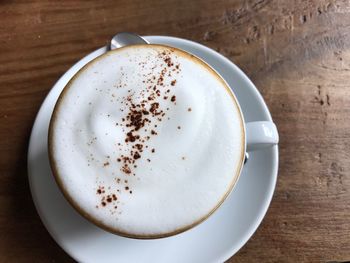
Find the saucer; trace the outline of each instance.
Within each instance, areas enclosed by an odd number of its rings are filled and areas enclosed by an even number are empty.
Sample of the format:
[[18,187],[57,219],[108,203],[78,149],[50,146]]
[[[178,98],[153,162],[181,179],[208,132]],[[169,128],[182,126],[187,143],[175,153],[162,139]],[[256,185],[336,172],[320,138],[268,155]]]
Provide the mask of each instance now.
[[[51,173],[48,159],[47,146],[47,137],[49,121],[56,101],[60,93],[66,84],[77,71],[90,60],[106,52],[106,46],[91,53],[78,62],[62,76],[54,86],[43,103],[36,118],[31,135],[28,153],[28,173],[32,197],[39,215],[45,226],[54,239],[71,257],[80,262],[219,262],[224,262],[239,250],[253,234],[261,222],[269,206],[276,183],[278,167],[278,146],[250,153],[250,157],[234,190],[224,203],[209,219],[190,230],[178,235],[166,238],[153,240],[138,240],[121,237],[106,232],[86,220],[71,207],[58,188]],[[272,121],[269,111],[262,97],[253,84],[241,70],[230,61],[216,52],[204,46],[194,42],[177,38],[161,36],[150,36],[145,38],[152,43],[164,44],[180,48],[196,55],[204,60],[219,72],[232,88],[239,101],[246,122],[263,120]]]

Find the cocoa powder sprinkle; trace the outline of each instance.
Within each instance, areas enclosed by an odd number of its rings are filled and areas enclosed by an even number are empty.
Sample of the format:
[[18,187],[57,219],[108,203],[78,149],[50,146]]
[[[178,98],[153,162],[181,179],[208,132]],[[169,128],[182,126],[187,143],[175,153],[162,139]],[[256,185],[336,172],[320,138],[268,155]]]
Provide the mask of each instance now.
[[[126,176],[135,175],[138,160],[142,158],[143,151],[147,148],[151,148],[151,152],[155,154],[155,149],[148,146],[147,141],[151,140],[151,135],[158,135],[157,125],[164,120],[171,119],[165,114],[171,109],[167,107],[162,108],[162,104],[167,102],[168,99],[176,105],[176,96],[171,94],[171,90],[175,88],[177,81],[176,77],[180,70],[180,66],[171,55],[172,50],[158,53],[159,63],[147,66],[148,60],[142,61],[135,59],[135,63],[141,68],[150,68],[149,72],[139,75],[143,77],[142,83],[143,87],[140,92],[132,88],[128,89],[126,97],[119,97],[112,92],[111,103],[118,102],[123,103],[121,107],[116,109],[123,112],[122,122],[116,122],[115,125],[120,127],[125,137],[118,144],[117,149],[121,154],[114,159],[120,164],[119,168]],[[111,193],[105,197],[103,188],[99,188],[96,193],[103,195],[99,207],[108,205],[118,199],[116,195]],[[128,87],[128,83],[127,76],[122,72],[122,77],[118,83],[112,84],[114,88],[123,88]],[[122,182],[120,178],[115,178],[116,182],[120,186],[124,185],[126,191],[132,194],[132,192],[126,184],[127,180]],[[103,164],[104,167],[109,166],[113,159],[111,158],[106,160]],[[113,116],[112,114],[107,114],[107,118]],[[112,207],[117,208],[114,203]],[[152,162],[148,158],[147,162]],[[116,191],[121,192],[118,188]],[[189,107],[187,111],[191,111]],[[178,129],[182,128],[178,125]]]
[[140,158],[141,157],[139,153],[137,152],[134,154],[134,158],[135,160]]

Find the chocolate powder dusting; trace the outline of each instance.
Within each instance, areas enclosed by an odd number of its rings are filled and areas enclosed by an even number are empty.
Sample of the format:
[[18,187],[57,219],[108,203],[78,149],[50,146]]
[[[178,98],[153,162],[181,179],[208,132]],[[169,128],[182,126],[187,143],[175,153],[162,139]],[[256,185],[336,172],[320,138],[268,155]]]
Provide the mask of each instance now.
[[143,147],[143,144],[139,144],[139,143],[134,146],[140,151],[142,151]]
[[96,193],[100,195],[100,194],[104,194],[105,192],[105,188],[103,186],[99,186]]
[[134,159],[136,160],[142,157],[140,155],[137,151],[134,155]]
[[[116,202],[118,198],[116,194],[112,192],[105,194],[105,187],[103,186],[99,186],[99,187],[97,190],[97,194],[101,196],[100,199],[100,207],[106,207],[110,204],[113,204],[115,207],[115,202]],[[111,187],[106,188],[110,191],[111,191]],[[96,206],[96,208],[99,208],[99,206]]]
[[[151,140],[151,136],[158,136],[157,128],[159,123],[170,118],[166,116],[166,110],[168,111],[170,107],[162,108],[162,103],[168,103],[160,100],[167,100],[170,96],[171,90],[177,82],[176,77],[180,71],[180,64],[175,64],[174,59],[176,55],[172,56],[173,50],[165,50],[158,53],[158,62],[155,66],[154,63],[150,64],[150,60],[140,61],[135,60],[136,65],[143,69],[148,68],[151,72],[140,70],[141,74],[144,72],[141,82],[144,87],[140,90],[134,90],[129,84],[122,67],[120,69],[122,77],[117,83],[112,84],[112,88],[123,89],[129,88],[125,97],[116,97],[113,92],[111,102],[121,102],[122,106],[119,109],[123,116],[120,121],[114,124],[126,135],[123,139],[116,142],[117,147],[116,151],[120,152],[119,156],[112,158],[108,155],[108,160],[102,166],[109,166],[113,159],[120,164],[120,171],[123,173],[116,176],[115,181],[117,189],[109,186],[106,191],[101,185],[95,192],[101,199],[98,207],[107,207],[117,209],[118,197],[113,191],[120,193],[120,187],[124,186],[125,190],[132,194],[133,191],[126,185],[129,180],[123,180],[119,177],[128,176],[136,176],[134,169],[137,168],[136,163],[141,159],[145,148],[148,148],[148,141]],[[176,97],[172,96],[170,101],[175,102]],[[155,153],[155,149],[153,147],[150,152]],[[113,116],[108,113],[108,117]],[[147,162],[152,162],[148,158]],[[115,170],[112,174],[114,176]],[[108,191],[108,194],[104,193]]]
[[134,142],[136,139],[137,138],[133,135],[132,130],[130,133],[129,131],[126,135],[125,143],[126,142]]
[[159,103],[158,102],[154,102],[153,104],[152,102],[150,109],[149,110],[152,114],[157,115],[157,110],[159,107]]
[[[137,162],[142,158],[144,148],[148,148],[148,141],[151,140],[151,136],[158,136],[157,124],[168,119],[166,111],[169,111],[169,106],[164,100],[170,99],[171,103],[176,101],[176,96],[169,94],[177,82],[176,78],[180,71],[180,64],[175,62],[176,55],[172,55],[173,50],[166,50],[158,53],[158,62],[155,66],[154,63],[150,64],[149,60],[141,61],[135,61],[138,67],[147,68],[151,71],[143,74],[141,83],[144,87],[140,90],[128,89],[128,93],[126,97],[118,98],[123,105],[119,110],[124,115],[121,122],[115,124],[121,128],[125,135],[124,140],[116,142],[119,148],[115,149],[121,153],[115,160],[119,163],[121,163],[120,170],[124,176],[132,176],[136,174],[134,170],[137,166]],[[116,196],[112,195],[103,200],[104,203],[116,200]],[[121,79],[116,85],[120,88],[128,87],[127,82],[123,83]],[[121,184],[120,177],[116,181],[119,185]],[[153,147],[150,152],[155,153],[155,149]],[[127,185],[125,189],[132,193]],[[162,109],[162,103],[165,103],[165,107]],[[121,149],[128,149],[126,152]],[[147,71],[140,70],[141,73]],[[147,159],[148,163],[152,160]]]
[[169,67],[173,66],[173,64],[171,59],[168,55],[164,60],[164,61],[167,65]]
[[131,174],[131,170],[127,164],[124,164],[121,169],[121,171],[125,173],[126,174]]

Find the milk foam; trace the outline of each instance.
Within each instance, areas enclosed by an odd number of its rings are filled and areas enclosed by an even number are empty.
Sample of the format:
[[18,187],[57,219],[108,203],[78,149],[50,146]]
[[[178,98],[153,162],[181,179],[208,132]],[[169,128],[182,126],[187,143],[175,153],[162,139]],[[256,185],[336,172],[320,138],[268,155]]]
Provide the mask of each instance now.
[[91,63],[72,80],[61,96],[50,128],[52,163],[59,181],[69,199],[83,212],[107,228],[137,236],[156,236],[180,230],[199,221],[213,210],[224,198],[232,186],[241,168],[244,145],[243,125],[237,105],[219,77],[196,59],[180,51],[161,46],[152,45],[129,47],[110,52]]

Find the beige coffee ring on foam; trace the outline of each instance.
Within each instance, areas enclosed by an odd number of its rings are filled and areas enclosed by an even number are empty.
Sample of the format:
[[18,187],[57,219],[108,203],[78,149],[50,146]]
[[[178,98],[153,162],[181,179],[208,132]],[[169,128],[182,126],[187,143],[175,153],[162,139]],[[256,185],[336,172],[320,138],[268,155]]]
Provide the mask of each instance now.
[[[240,110],[235,98],[230,89],[215,71],[202,61],[194,56],[180,50],[160,45],[145,46],[141,45],[139,46],[127,47],[109,52],[93,60],[83,67],[70,81],[66,86],[60,96],[55,106],[54,112],[51,119],[49,130],[49,157],[54,176],[59,186],[67,200],[86,218],[100,227],[113,233],[128,237],[145,239],[152,238],[159,238],[174,235],[189,229],[203,221],[207,218],[222,204],[233,188],[239,176],[243,164],[245,147],[244,125]],[[108,225],[97,219],[84,209],[81,206],[71,195],[67,190],[59,174],[59,170],[54,156],[53,143],[54,127],[58,117],[57,115],[67,92],[76,79],[77,79],[85,72],[97,62],[104,59],[109,55],[120,52],[124,50],[139,48],[144,48],[146,47],[161,50],[166,49],[171,50],[181,57],[190,61],[195,62],[212,75],[225,89],[226,95],[229,94],[232,101],[231,102],[235,109],[239,114],[239,127],[241,139],[241,148],[238,154],[238,163],[232,177],[228,187],[214,207],[201,217],[191,223],[177,228],[169,232],[165,233],[139,234],[131,233]]]

